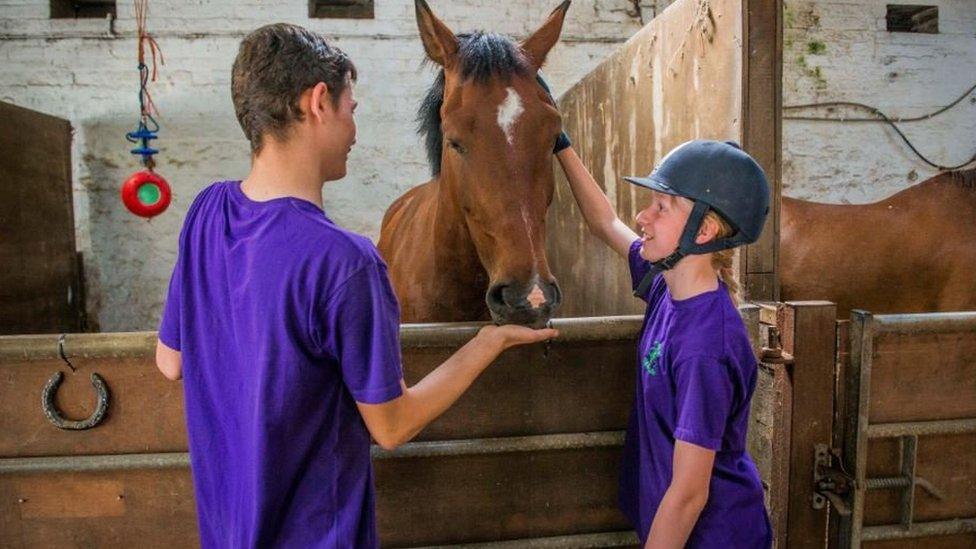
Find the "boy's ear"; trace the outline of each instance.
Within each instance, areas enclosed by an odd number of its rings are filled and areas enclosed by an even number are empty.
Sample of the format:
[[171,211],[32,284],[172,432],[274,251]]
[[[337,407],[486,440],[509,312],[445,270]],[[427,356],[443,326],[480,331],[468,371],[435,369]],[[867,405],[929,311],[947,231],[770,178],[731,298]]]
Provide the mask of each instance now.
[[[311,117],[317,121],[322,122],[327,115],[334,111],[334,107],[331,98],[327,84],[320,82],[304,93],[301,101],[300,108],[304,110],[304,114]],[[329,108],[329,113],[324,110]]]

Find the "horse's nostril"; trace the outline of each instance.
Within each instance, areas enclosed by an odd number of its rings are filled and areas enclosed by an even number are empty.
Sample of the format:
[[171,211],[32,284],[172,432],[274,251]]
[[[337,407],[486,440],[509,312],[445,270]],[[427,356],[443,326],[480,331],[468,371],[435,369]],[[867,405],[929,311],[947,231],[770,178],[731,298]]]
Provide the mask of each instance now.
[[551,306],[553,307],[558,306],[561,302],[561,290],[559,285],[555,282],[548,284],[548,285],[551,290]]
[[497,284],[490,287],[486,297],[486,299],[490,307],[505,307],[504,295],[504,291],[507,285]]
[[486,298],[489,307],[509,309],[520,308],[525,302],[525,292],[520,290],[520,286],[511,284],[496,284],[489,288]]

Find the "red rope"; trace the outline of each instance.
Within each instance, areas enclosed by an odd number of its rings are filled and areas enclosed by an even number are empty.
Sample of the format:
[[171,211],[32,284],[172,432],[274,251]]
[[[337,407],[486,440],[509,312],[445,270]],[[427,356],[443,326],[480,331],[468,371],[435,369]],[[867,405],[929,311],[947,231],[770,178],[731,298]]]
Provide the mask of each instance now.
[[157,64],[165,64],[162,52],[155,39],[147,30],[148,0],[134,0],[138,39],[137,44],[139,66],[150,67],[146,63],[146,50],[148,46],[151,62],[151,70],[145,75],[141,75],[141,93],[143,97],[142,116],[150,116],[154,113],[158,115],[158,110],[148,90],[147,83],[157,81]]

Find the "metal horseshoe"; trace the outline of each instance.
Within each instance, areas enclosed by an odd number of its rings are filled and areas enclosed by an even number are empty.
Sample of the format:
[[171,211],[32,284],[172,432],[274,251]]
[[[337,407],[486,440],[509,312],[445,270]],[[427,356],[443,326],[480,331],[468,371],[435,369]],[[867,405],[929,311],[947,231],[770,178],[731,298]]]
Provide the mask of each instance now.
[[104,418],[108,409],[109,401],[109,392],[103,379],[96,373],[92,373],[90,379],[96,393],[97,399],[96,410],[86,419],[79,421],[65,419],[58,410],[54,402],[54,398],[58,388],[63,380],[64,376],[63,372],[57,371],[48,381],[43,389],[41,401],[43,411],[48,420],[57,427],[64,430],[85,430],[97,426]]

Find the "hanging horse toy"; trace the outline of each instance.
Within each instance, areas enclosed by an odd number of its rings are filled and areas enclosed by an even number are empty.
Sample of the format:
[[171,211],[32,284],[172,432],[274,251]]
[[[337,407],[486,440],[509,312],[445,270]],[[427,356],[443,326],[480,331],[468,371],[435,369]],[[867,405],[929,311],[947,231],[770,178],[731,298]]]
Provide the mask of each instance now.
[[[156,65],[158,56],[160,62],[163,62],[162,55],[155,40],[146,30],[146,19],[148,0],[135,0],[135,6],[138,34],[138,67],[140,75],[139,99],[140,117],[136,130],[126,134],[126,139],[138,146],[129,152],[140,157],[145,169],[132,174],[124,183],[121,189],[121,198],[127,209],[135,215],[149,219],[162,213],[168,208],[171,200],[171,188],[163,177],[154,171],[155,163],[153,156],[160,151],[152,147],[151,141],[156,139],[160,128],[154,114],[158,116],[158,112],[148,91],[148,82],[155,82],[157,77]],[[145,63],[146,45],[151,50],[152,71]]]

